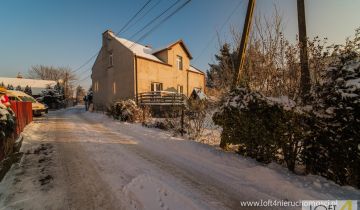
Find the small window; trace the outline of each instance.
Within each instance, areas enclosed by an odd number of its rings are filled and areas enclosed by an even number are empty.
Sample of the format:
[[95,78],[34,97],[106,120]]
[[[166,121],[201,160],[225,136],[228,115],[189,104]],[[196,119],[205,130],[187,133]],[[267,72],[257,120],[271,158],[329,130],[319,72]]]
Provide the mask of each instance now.
[[99,90],[99,83],[97,80],[94,84],[94,92],[98,92]]
[[113,65],[113,55],[114,54],[110,53],[109,58],[109,67],[112,67]]
[[182,85],[178,85],[177,88],[177,92],[181,94],[183,94],[183,86]]
[[183,70],[183,60],[182,56],[177,55],[177,61],[176,59],[177,63],[177,67],[179,70]]
[[163,84],[162,83],[154,82],[152,83],[151,84],[151,91],[162,91],[163,89]]
[[116,82],[113,82],[113,93],[115,96],[116,92]]

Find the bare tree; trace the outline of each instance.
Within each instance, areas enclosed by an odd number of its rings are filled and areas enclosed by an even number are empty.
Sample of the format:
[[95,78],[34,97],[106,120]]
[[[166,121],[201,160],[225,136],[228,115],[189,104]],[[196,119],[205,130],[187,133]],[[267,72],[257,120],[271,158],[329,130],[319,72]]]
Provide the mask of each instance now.
[[86,91],[85,90],[82,86],[78,85],[76,89],[76,100],[77,102],[81,102],[82,101],[84,96],[86,95]]
[[47,80],[51,80],[59,82],[64,88],[65,99],[66,98],[71,98],[73,94],[74,90],[74,83],[77,79],[76,75],[74,74],[70,68],[66,67],[57,67],[40,65],[36,65],[31,67],[28,72],[28,78],[35,79]]
[[[283,17],[277,6],[274,4],[274,13],[270,16],[262,15],[260,12],[256,15],[247,50],[247,54],[245,64],[243,68],[243,75],[250,89],[261,92],[267,96],[288,96],[292,99],[300,99],[300,80],[301,76],[300,53],[301,45],[297,37],[296,42],[291,42],[286,39],[283,32],[285,27],[283,21]],[[235,76],[234,71],[239,62],[237,52],[240,41],[242,36],[242,32],[233,27],[230,30],[233,37],[233,44],[228,43],[220,44],[220,53],[215,55],[216,63],[210,65],[210,69],[207,73],[207,86],[212,91],[207,91],[213,95],[225,96],[228,91],[228,81]],[[307,40],[309,59],[309,65],[312,85],[318,83],[321,71],[325,69],[331,60],[329,50],[326,46],[326,39],[315,38],[311,40]]]
[[[247,59],[244,70],[249,80],[250,88],[261,92],[269,96],[277,96],[286,95],[293,99],[298,99],[300,92],[300,80],[301,76],[300,53],[301,45],[298,39],[293,43],[287,40],[284,36],[284,28],[283,17],[277,6],[274,4],[274,12],[270,17],[261,15],[260,13],[256,16],[253,30],[247,53],[248,53]],[[317,83],[319,78],[320,72],[326,67],[328,63],[325,57],[329,55],[326,45],[326,38],[322,39],[316,37],[312,40],[307,41],[309,57],[311,81],[313,83]],[[232,34],[237,45],[242,34],[232,29]]]

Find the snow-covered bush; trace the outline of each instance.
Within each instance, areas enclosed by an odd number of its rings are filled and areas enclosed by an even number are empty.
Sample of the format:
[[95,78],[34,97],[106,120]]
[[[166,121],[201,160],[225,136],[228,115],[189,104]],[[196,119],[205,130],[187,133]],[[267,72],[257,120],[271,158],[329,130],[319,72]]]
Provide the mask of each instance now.
[[15,120],[14,116],[11,111],[2,104],[0,103],[0,142],[1,147],[3,150],[1,154],[7,155],[10,151],[12,147],[13,141],[13,134],[15,130],[16,127]]
[[308,172],[312,173],[319,174],[335,181],[340,184],[347,184],[360,187],[360,90],[360,55],[355,51],[342,51],[336,58],[334,63],[324,73],[321,84],[316,87],[313,96],[314,100],[312,113],[314,119],[313,138],[310,138],[306,141],[305,160]]
[[146,121],[151,118],[150,112],[148,108],[143,108],[143,109],[138,106],[137,106],[136,102],[130,99],[126,100],[120,101],[119,102],[115,102],[112,106],[108,108],[107,113],[110,117],[111,116],[115,119],[122,121],[131,122],[142,122]]
[[57,109],[64,108],[66,103],[65,100],[63,88],[58,84],[53,88],[49,87],[46,90],[42,91],[41,96],[36,99],[45,104],[51,109]]
[[205,127],[205,121],[208,110],[208,102],[205,98],[203,99],[193,99],[191,98],[187,100],[187,104],[185,112],[185,123],[186,127],[185,129],[190,138],[196,140],[200,138],[204,131]]
[[239,154],[255,158],[259,161],[267,163],[271,161],[284,161],[289,169],[294,171],[297,164],[304,164],[308,173],[318,174],[343,185],[345,184],[360,187],[360,55],[355,51],[343,51],[333,57],[334,62],[329,69],[323,71],[323,75],[318,85],[313,88],[312,95],[312,100],[301,106],[286,98],[271,98],[244,88],[239,88],[232,91],[226,99],[219,111],[213,117],[216,124],[220,125],[223,129],[220,146],[224,148],[229,144],[239,145]]
[[307,115],[302,112],[296,107],[296,103],[286,97],[276,98],[268,98],[258,92],[254,92],[244,88],[237,88],[230,92],[219,112],[215,113],[213,118],[215,123],[223,128],[220,146],[225,149],[229,144],[234,144],[239,145],[238,153],[254,158],[261,162],[268,163],[272,161],[284,161],[289,169],[294,171],[296,162],[301,160],[300,152],[302,151],[302,144],[309,128],[305,122],[308,120]]

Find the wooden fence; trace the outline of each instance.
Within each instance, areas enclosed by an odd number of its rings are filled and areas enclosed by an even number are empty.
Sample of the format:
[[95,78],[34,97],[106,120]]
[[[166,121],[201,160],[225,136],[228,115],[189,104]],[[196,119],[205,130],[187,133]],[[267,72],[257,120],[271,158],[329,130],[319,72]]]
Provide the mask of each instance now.
[[21,147],[22,139],[18,138],[20,137],[20,133],[24,130],[25,126],[30,123],[33,119],[32,118],[32,102],[16,102],[11,102],[11,107],[14,112],[16,116],[15,121],[16,119],[16,127],[14,132],[10,136],[6,136],[5,138],[0,140],[0,181],[1,181],[13,163],[19,161],[21,157],[21,153],[17,153]]
[[30,102],[22,102],[12,101],[11,103],[11,107],[15,114],[16,118],[16,126],[15,137],[16,139],[23,130],[24,130],[25,126],[32,122],[33,118],[32,107],[32,103]]

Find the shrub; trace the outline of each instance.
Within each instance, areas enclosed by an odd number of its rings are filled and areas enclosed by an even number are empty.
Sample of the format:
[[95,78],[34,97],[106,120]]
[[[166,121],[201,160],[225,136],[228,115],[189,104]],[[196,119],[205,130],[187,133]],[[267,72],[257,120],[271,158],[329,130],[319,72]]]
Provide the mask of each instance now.
[[11,110],[6,108],[7,107],[0,106],[0,139],[2,140],[9,136],[14,132],[15,128],[15,120]]
[[238,153],[247,156],[254,158],[259,161],[264,163],[268,163],[272,161],[285,162],[287,166],[290,170],[294,171],[296,161],[301,161],[300,154],[302,147],[302,142],[304,137],[301,133],[306,133],[308,128],[306,125],[307,116],[302,112],[296,108],[295,102],[285,97],[279,98],[268,98],[257,92],[253,92],[245,88],[239,88],[232,91],[224,104],[220,109],[220,111],[215,113],[213,119],[215,123],[223,128],[220,146],[225,149],[230,144],[235,144],[239,145]]
[[7,108],[0,103],[0,139],[3,151],[3,153],[6,157],[12,150],[12,148],[14,141],[13,136],[14,138],[14,132],[16,127],[14,115],[13,115],[11,110]]
[[190,99],[187,101],[187,105],[184,115],[185,113],[185,119],[186,131],[191,139],[199,139],[203,132],[205,127],[204,126],[205,120],[207,113],[208,103],[206,99],[202,100],[198,99]]
[[297,164],[305,164],[307,173],[317,174],[328,178],[342,185],[350,185],[360,187],[360,62],[360,56],[355,52],[337,54],[333,65],[325,71],[318,85],[313,88],[312,99],[306,106],[299,106],[289,99],[283,98],[268,98],[259,93],[243,88],[239,88],[232,91],[225,101],[219,112],[215,113],[213,118],[216,124],[222,126],[221,142],[220,146],[225,149],[229,143],[239,145],[239,153],[256,159],[261,162],[268,163],[272,161],[284,162],[290,171],[294,171]]
[[115,119],[122,121],[131,122],[144,122],[151,118],[150,112],[148,108],[146,107],[141,108],[137,106],[136,102],[130,99],[126,100],[122,100],[124,101],[115,102],[110,108],[108,108],[107,114]]
[[348,52],[340,54],[330,68],[325,71],[322,80],[322,84],[316,87],[316,91],[313,92],[314,100],[312,113],[314,120],[313,136],[305,142],[306,149],[304,157],[308,172],[324,176],[340,184],[347,184],[360,187],[360,90],[360,55],[354,52]]

